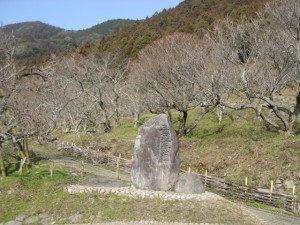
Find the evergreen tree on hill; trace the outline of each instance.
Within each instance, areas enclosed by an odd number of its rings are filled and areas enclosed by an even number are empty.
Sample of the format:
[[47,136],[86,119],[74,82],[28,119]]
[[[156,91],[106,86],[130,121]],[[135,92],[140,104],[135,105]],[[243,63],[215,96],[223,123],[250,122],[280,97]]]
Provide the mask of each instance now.
[[196,33],[201,34],[204,29],[208,29],[212,27],[215,21],[228,17],[230,17],[235,20],[244,17],[252,16],[265,5],[266,0],[189,0],[185,0],[176,7],[156,13],[151,17],[127,27],[120,31],[112,33],[103,39],[100,44],[94,47],[94,51],[116,51],[121,49],[129,56],[136,57],[138,52],[148,44],[160,38],[175,32]]

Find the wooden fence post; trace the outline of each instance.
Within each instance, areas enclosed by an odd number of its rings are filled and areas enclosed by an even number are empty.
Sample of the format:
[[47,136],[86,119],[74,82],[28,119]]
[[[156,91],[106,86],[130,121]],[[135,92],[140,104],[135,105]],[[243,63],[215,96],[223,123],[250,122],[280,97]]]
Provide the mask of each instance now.
[[298,213],[297,210],[297,203],[295,194],[296,188],[295,184],[293,187],[292,194],[293,198],[293,202],[292,206],[293,208],[292,209],[293,213],[297,214]]
[[52,178],[54,171],[54,160],[50,160],[50,175]]
[[208,171],[206,169],[205,171],[205,188],[207,185],[207,175]]
[[227,174],[225,173],[224,172],[223,181],[224,179],[223,184],[223,189],[226,194],[226,180]]
[[20,160],[20,165],[19,174],[22,175],[23,166],[26,160],[26,157],[23,157],[25,158]]
[[116,179],[120,180],[119,179],[119,170],[120,164],[121,154],[119,154],[119,156],[117,160],[117,164],[116,173]]
[[274,182],[275,181],[271,180],[270,193],[270,201],[272,200],[272,196],[273,190]]
[[188,171],[188,173],[191,173],[191,168],[189,166]]
[[295,196],[296,184],[295,186],[294,184],[292,194],[295,198]]
[[22,175],[23,161],[21,158],[20,162],[19,175]]
[[248,192],[248,177],[245,177],[245,194],[249,193]]

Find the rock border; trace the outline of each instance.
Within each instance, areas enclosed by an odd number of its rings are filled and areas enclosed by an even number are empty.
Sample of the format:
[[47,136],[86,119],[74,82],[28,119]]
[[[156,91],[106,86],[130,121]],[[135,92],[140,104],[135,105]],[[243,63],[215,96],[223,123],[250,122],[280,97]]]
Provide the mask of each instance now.
[[224,199],[224,198],[216,194],[207,191],[203,193],[199,194],[189,194],[179,193],[168,191],[163,191],[143,190],[137,189],[134,187],[97,187],[78,185],[71,185],[63,189],[67,192],[71,194],[84,193],[95,193],[93,192],[99,193],[105,195],[111,194],[115,194],[123,196],[127,196],[133,198],[142,198],[140,199],[149,198],[151,199],[158,198],[165,201],[175,201],[179,200],[183,201],[190,200],[195,200],[199,201],[208,200],[220,200]]

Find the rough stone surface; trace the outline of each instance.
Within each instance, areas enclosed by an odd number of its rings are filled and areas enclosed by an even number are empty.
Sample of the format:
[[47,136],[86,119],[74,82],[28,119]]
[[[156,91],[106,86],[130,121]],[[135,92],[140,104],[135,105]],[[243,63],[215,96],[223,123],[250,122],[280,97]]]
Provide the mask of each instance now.
[[[99,223],[85,224],[88,225],[226,225],[228,224],[210,223],[193,223],[175,222],[166,222],[148,221],[133,221],[129,222],[111,222]],[[82,225],[84,225],[83,223]]]
[[15,220],[18,221],[23,222],[26,217],[24,214],[20,214],[22,215],[18,215]]
[[5,225],[22,225],[22,222],[18,221],[10,221],[4,224]]
[[71,216],[70,215],[69,219],[71,223],[77,223],[81,220],[82,216],[81,214],[75,214]]
[[[148,198],[152,199],[154,198],[158,198],[164,201],[182,201],[195,200],[199,201],[210,200],[219,200],[224,199],[218,195],[209,192],[205,192],[200,194],[192,194],[178,193],[171,191],[163,191],[145,190],[137,189],[134,187],[92,187],[77,185],[71,185],[67,187],[64,190],[71,194],[84,193],[94,193],[94,192],[105,195],[116,194],[122,196],[127,196],[133,198],[138,198],[143,199]],[[97,218],[100,213],[100,217],[102,212],[98,212]]]
[[26,224],[30,224],[35,223],[40,220],[39,219],[37,216],[32,216],[27,218],[26,218],[23,223]]
[[45,213],[41,213],[37,216],[42,219],[51,217],[48,215],[50,214]]
[[286,180],[285,179],[284,184],[287,190],[288,189],[292,189],[295,184],[293,181],[294,180]]
[[55,224],[55,223],[52,217],[48,217],[41,219],[41,224],[44,225],[51,225]]
[[179,149],[178,138],[170,122],[165,114],[161,114],[152,118],[139,128],[138,136],[136,137],[134,151],[134,159],[132,164],[131,179],[134,186],[139,189],[156,190],[164,191],[173,189],[178,179],[180,170]]
[[283,185],[281,180],[279,179],[278,178],[275,182],[275,189],[278,190],[282,188],[282,184]]
[[175,191],[179,193],[192,194],[200,194],[205,192],[205,188],[203,184],[199,175],[191,173],[183,173],[182,175],[181,173],[178,181],[175,187]]
[[122,187],[129,186],[125,184],[124,181],[120,180],[104,178],[92,178],[85,184],[89,186],[93,186],[98,187],[96,186],[105,187]]

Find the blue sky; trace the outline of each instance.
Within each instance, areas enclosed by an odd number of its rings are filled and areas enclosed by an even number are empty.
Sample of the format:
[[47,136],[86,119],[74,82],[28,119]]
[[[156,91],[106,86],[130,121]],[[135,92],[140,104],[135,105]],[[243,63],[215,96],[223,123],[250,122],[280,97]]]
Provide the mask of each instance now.
[[159,12],[165,9],[176,6],[184,0],[0,0],[0,25],[4,25],[14,23],[32,21],[39,21],[66,29],[73,30],[85,29],[102,22],[112,19],[143,19],[147,17],[151,17],[155,12]]

